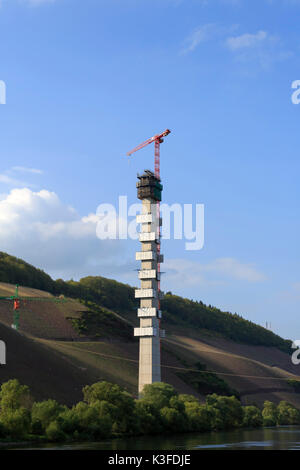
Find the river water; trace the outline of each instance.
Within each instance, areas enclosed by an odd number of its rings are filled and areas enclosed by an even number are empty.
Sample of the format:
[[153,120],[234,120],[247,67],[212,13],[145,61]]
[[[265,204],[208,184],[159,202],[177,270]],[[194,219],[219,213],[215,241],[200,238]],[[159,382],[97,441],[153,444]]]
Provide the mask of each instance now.
[[248,450],[254,449],[277,450],[300,450],[300,426],[282,426],[275,428],[269,428],[231,431],[211,433],[196,434],[181,434],[170,436],[142,437],[138,437],[123,439],[114,439],[99,442],[55,445],[32,446],[20,447],[17,446],[5,448],[23,449],[82,450],[157,450],[239,450],[243,449]]

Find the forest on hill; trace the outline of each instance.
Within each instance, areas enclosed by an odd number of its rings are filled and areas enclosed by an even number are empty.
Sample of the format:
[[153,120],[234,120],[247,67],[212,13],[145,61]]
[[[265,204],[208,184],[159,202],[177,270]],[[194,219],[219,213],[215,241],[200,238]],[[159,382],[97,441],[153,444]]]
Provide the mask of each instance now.
[[[92,302],[102,307],[112,310],[126,318],[131,318],[138,304],[134,297],[134,290],[132,286],[99,276],[94,277],[90,276],[83,278],[78,281],[53,280],[49,275],[20,259],[0,251],[0,282],[16,284],[46,291],[56,295],[64,295],[71,298],[79,299],[83,302]],[[164,323],[180,327],[190,327],[200,330],[205,330],[237,342],[251,345],[275,347],[285,352],[290,352],[291,341],[284,339],[263,327],[244,319],[240,315],[222,311],[215,307],[206,305],[200,301],[194,301],[174,295],[168,292],[162,302],[162,308],[164,315]]]

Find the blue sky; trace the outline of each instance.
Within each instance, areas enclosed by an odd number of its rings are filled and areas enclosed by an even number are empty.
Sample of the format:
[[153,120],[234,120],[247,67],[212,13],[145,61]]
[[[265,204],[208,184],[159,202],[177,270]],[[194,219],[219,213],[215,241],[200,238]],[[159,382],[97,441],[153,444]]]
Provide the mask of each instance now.
[[136,153],[130,162],[124,156],[132,147],[168,127],[173,131],[162,147],[161,171],[164,187],[163,199],[168,203],[203,203],[205,207],[205,246],[198,252],[185,251],[185,241],[165,241],[162,249],[166,258],[163,288],[242,315],[260,324],[271,322],[274,331],[292,339],[298,339],[300,292],[299,253],[299,166],[298,143],[300,107],[291,103],[292,82],[300,78],[300,38],[299,27],[300,1],[294,0],[33,0],[0,0],[0,77],[7,85],[7,104],[0,106],[0,249],[23,258],[57,277],[77,279],[85,275],[104,275],[137,285],[134,256],[138,244],[133,241],[99,241],[95,235],[94,216],[97,206],[103,202],[117,204],[119,195],[128,195],[129,203],[136,202],[136,172],[153,166],[153,147]]

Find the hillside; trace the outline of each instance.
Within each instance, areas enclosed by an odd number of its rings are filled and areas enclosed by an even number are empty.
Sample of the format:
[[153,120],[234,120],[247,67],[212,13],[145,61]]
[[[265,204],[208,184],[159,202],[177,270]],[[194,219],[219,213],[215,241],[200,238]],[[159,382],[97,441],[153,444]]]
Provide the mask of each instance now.
[[53,398],[65,404],[71,405],[82,398],[81,390],[84,385],[93,383],[97,379],[97,375],[93,375],[92,371],[77,366],[63,357],[55,351],[35,340],[19,333],[8,327],[0,323],[0,338],[5,342],[7,353],[6,365],[0,365],[1,377],[0,382],[2,383],[12,378],[18,378],[20,382],[29,386],[35,399],[39,400],[47,398]]
[[[20,296],[25,297],[37,297],[46,301],[21,301],[20,333],[7,328],[12,324],[12,301],[0,301],[0,339],[7,341],[8,364],[1,367],[1,382],[13,377],[30,386],[38,398],[60,397],[60,401],[69,403],[78,399],[81,383],[99,380],[107,380],[118,383],[134,394],[137,389],[138,365],[138,342],[132,335],[133,325],[137,323],[133,287],[100,277],[88,277],[76,282],[54,281],[46,274],[23,261],[0,253],[0,295],[10,295],[15,291],[12,282],[27,282],[27,287],[20,288]],[[205,394],[215,392],[239,395],[243,403],[254,403],[261,404],[267,399],[274,401],[287,400],[300,408],[300,397],[287,382],[287,377],[299,376],[298,367],[291,364],[289,342],[267,330],[236,315],[221,311],[216,308],[168,294],[163,303],[163,326],[167,331],[167,337],[162,342],[162,380],[172,384],[181,393],[192,393],[204,399]],[[61,368],[65,370],[64,380],[57,390],[54,382],[45,371],[55,370],[57,359]],[[64,302],[52,302],[61,294],[65,295]],[[40,289],[44,282],[48,285],[49,292]],[[43,367],[39,362],[41,357],[45,363]]]
[[[101,307],[119,314],[132,324],[136,324],[136,309],[138,304],[134,297],[134,288],[125,284],[98,276],[94,277],[86,277],[77,282],[73,281],[52,280],[50,276],[22,260],[0,252],[0,282],[13,284],[18,283],[24,286],[47,291],[55,295],[64,295],[70,298],[93,302]],[[240,343],[265,346],[276,347],[286,352],[290,351],[291,342],[283,339],[272,332],[254,323],[244,319],[240,315],[224,312],[212,306],[207,306],[201,302],[196,302],[167,293],[162,303],[162,309],[164,313],[164,324],[170,329],[178,327],[191,327],[200,331],[206,330],[211,333]]]

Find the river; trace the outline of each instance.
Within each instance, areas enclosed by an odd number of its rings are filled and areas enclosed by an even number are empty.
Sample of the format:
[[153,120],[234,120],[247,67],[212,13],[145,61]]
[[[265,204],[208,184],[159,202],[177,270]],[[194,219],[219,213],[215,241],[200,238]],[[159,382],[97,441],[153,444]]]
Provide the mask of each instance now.
[[120,450],[228,450],[239,450],[243,449],[248,450],[254,449],[277,450],[300,450],[300,426],[282,426],[280,427],[257,429],[241,429],[232,431],[209,433],[181,434],[170,436],[153,436],[116,439],[90,443],[54,444],[45,445],[7,446],[6,449],[24,449],[36,450],[40,449],[65,450],[111,450],[115,451]]

